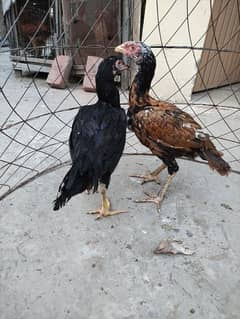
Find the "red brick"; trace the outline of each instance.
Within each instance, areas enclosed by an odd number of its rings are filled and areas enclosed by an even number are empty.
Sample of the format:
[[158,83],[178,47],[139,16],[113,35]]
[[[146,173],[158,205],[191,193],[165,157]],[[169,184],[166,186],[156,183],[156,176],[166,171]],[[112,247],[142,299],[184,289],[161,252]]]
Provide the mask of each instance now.
[[83,83],[83,89],[86,91],[94,92],[96,91],[96,87],[95,78],[98,68],[99,64],[101,63],[103,59],[99,57],[93,56],[88,56],[87,60],[85,73]]
[[60,55],[55,58],[52,64],[52,66],[47,78],[47,82],[51,87],[60,88],[65,88],[67,84],[67,82],[69,78],[72,66],[72,58],[69,56]]

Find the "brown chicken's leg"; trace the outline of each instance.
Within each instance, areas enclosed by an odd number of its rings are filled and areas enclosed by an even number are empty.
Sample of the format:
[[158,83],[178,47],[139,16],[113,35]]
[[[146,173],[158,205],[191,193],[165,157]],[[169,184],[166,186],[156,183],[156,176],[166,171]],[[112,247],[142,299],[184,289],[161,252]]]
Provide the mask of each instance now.
[[135,202],[140,203],[152,202],[156,204],[158,212],[160,211],[160,208],[165,194],[173,178],[176,174],[175,172],[174,174],[170,175],[168,175],[167,179],[164,185],[156,196],[153,195],[148,193],[144,193],[148,196],[148,198],[140,200],[136,200]]
[[134,177],[142,179],[141,185],[142,184],[149,182],[154,181],[157,183],[159,179],[159,175],[163,169],[164,170],[166,167],[166,165],[165,164],[161,164],[159,167],[150,173],[146,175],[130,175],[130,177]]
[[106,187],[104,184],[100,184],[99,189],[100,187],[100,191],[102,198],[102,207],[99,209],[92,211],[88,212],[88,214],[97,214],[97,215],[96,219],[100,219],[102,217],[106,217],[122,213],[126,212],[127,211],[119,210],[114,211],[110,210],[111,204],[109,199],[107,196]]

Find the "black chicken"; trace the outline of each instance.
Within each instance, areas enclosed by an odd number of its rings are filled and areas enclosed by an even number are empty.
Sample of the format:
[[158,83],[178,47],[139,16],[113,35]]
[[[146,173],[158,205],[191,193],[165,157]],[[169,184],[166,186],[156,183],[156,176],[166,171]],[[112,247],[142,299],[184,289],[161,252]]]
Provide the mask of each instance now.
[[163,162],[163,164],[147,176],[141,175],[134,175],[143,179],[144,182],[155,180],[161,171],[167,167],[169,175],[167,180],[160,192],[156,197],[149,196],[149,198],[138,202],[152,202],[156,203],[159,209],[165,193],[172,179],[175,175],[179,168],[175,158],[183,156],[190,158],[194,158],[198,156],[207,161],[209,166],[214,169],[221,175],[228,175],[230,168],[229,164],[222,159],[223,154],[219,152],[211,141],[208,134],[202,132],[201,126],[187,113],[178,108],[174,104],[164,101],[154,99],[149,94],[152,79],[154,75],[156,64],[156,59],[151,49],[143,42],[128,41],[118,46],[115,50],[134,60],[138,67],[138,71],[131,86],[129,97],[129,107],[128,111],[130,127],[142,143],[150,149],[154,155],[158,156]]
[[120,101],[119,92],[114,81],[114,76],[129,67],[123,62],[121,57],[112,56],[103,60],[99,66],[96,76],[96,89],[98,97],[97,103],[93,105],[88,105],[81,107],[74,120],[69,142],[72,162],[72,166],[64,178],[59,188],[59,193],[54,203],[54,210],[57,210],[64,205],[74,195],[81,193],[85,190],[91,190],[95,193],[99,186],[102,197],[102,208],[95,211],[89,212],[98,214],[97,218],[114,215],[124,211],[110,211],[110,201],[107,196],[106,191],[109,185],[111,176],[120,159],[124,148],[126,136],[126,117],[125,112],[120,106]]

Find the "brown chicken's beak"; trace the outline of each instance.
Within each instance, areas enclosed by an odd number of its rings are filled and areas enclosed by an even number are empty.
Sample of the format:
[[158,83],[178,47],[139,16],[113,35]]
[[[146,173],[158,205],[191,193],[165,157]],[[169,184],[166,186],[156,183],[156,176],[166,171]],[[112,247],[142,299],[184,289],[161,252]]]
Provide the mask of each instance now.
[[116,52],[120,53],[125,54],[125,47],[124,49],[123,44],[118,45],[120,46],[115,47],[115,52]]

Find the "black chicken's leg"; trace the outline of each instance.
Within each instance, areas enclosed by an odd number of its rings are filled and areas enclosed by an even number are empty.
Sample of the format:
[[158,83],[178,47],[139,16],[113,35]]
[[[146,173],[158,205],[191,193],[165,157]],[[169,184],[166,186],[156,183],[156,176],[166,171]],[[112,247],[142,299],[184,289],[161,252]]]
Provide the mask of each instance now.
[[105,184],[100,184],[99,186],[101,195],[102,197],[102,207],[99,209],[92,211],[88,212],[88,214],[97,214],[96,219],[99,219],[103,217],[113,216],[114,215],[126,212],[127,211],[121,210],[111,210],[111,203],[108,197],[107,196],[106,188]]

